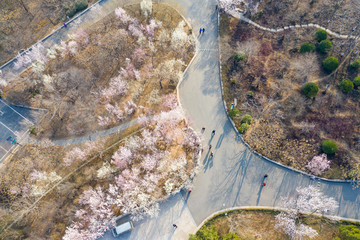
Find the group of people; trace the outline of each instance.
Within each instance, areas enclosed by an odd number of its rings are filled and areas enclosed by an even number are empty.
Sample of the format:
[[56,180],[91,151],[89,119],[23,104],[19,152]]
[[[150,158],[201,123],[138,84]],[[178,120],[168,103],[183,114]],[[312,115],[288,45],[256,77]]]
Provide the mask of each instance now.
[[[211,143],[209,146],[210,155],[211,159],[214,155],[212,151],[210,151],[212,147]],[[216,130],[212,130],[212,138],[215,134]],[[202,133],[205,131],[205,127],[202,127]],[[202,150],[203,152],[203,149]]]

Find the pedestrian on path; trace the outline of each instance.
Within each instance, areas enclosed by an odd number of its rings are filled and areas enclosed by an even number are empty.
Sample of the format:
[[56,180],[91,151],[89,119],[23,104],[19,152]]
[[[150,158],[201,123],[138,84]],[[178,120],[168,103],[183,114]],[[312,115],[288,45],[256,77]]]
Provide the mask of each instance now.
[[211,159],[213,156],[213,152],[211,152],[210,155]]
[[202,28],[200,28],[199,33],[200,36],[202,32]]
[[202,132],[206,131],[205,130],[205,127],[202,127]]
[[266,173],[264,176],[264,179],[268,177],[268,175]]
[[264,183],[263,181],[262,186],[265,187],[266,185],[265,181]]
[[212,131],[212,136],[216,135],[215,134],[215,130]]
[[188,193],[189,195],[192,191],[190,188],[188,191]]
[[202,28],[202,32],[204,33],[205,32],[205,28]]
[[178,226],[175,224],[173,224],[174,229],[177,229]]
[[64,25],[65,29],[67,26],[65,22]]
[[210,143],[209,147],[209,151],[212,147],[212,146]]
[[218,5],[216,3],[215,10],[216,11],[218,11]]

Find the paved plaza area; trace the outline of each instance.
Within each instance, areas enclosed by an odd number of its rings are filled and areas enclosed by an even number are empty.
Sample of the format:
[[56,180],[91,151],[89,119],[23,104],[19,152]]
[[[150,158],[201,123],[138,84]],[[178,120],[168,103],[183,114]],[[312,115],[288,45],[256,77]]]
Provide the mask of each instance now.
[[29,127],[34,125],[39,121],[41,117],[44,112],[43,110],[37,110],[24,107],[16,106],[10,104],[6,102],[2,99],[0,99],[0,163],[10,153],[21,140],[25,138],[29,131]]

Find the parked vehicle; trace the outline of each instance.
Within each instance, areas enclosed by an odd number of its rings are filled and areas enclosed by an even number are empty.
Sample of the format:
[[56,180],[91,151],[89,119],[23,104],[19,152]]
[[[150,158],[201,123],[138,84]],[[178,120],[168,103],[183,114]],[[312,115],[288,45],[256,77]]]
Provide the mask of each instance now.
[[133,224],[131,220],[130,219],[130,214],[126,214],[121,216],[116,219],[116,225],[112,230],[113,236],[116,237],[124,233],[132,230],[133,228]]

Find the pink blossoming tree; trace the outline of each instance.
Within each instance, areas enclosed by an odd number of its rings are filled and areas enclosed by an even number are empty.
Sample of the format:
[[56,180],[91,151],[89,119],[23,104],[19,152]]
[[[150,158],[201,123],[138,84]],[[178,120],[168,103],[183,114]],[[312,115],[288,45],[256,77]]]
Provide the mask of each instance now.
[[327,170],[330,166],[330,162],[327,158],[327,155],[324,153],[318,156],[314,156],[310,162],[306,165],[307,169],[312,173],[316,175],[320,175]]

